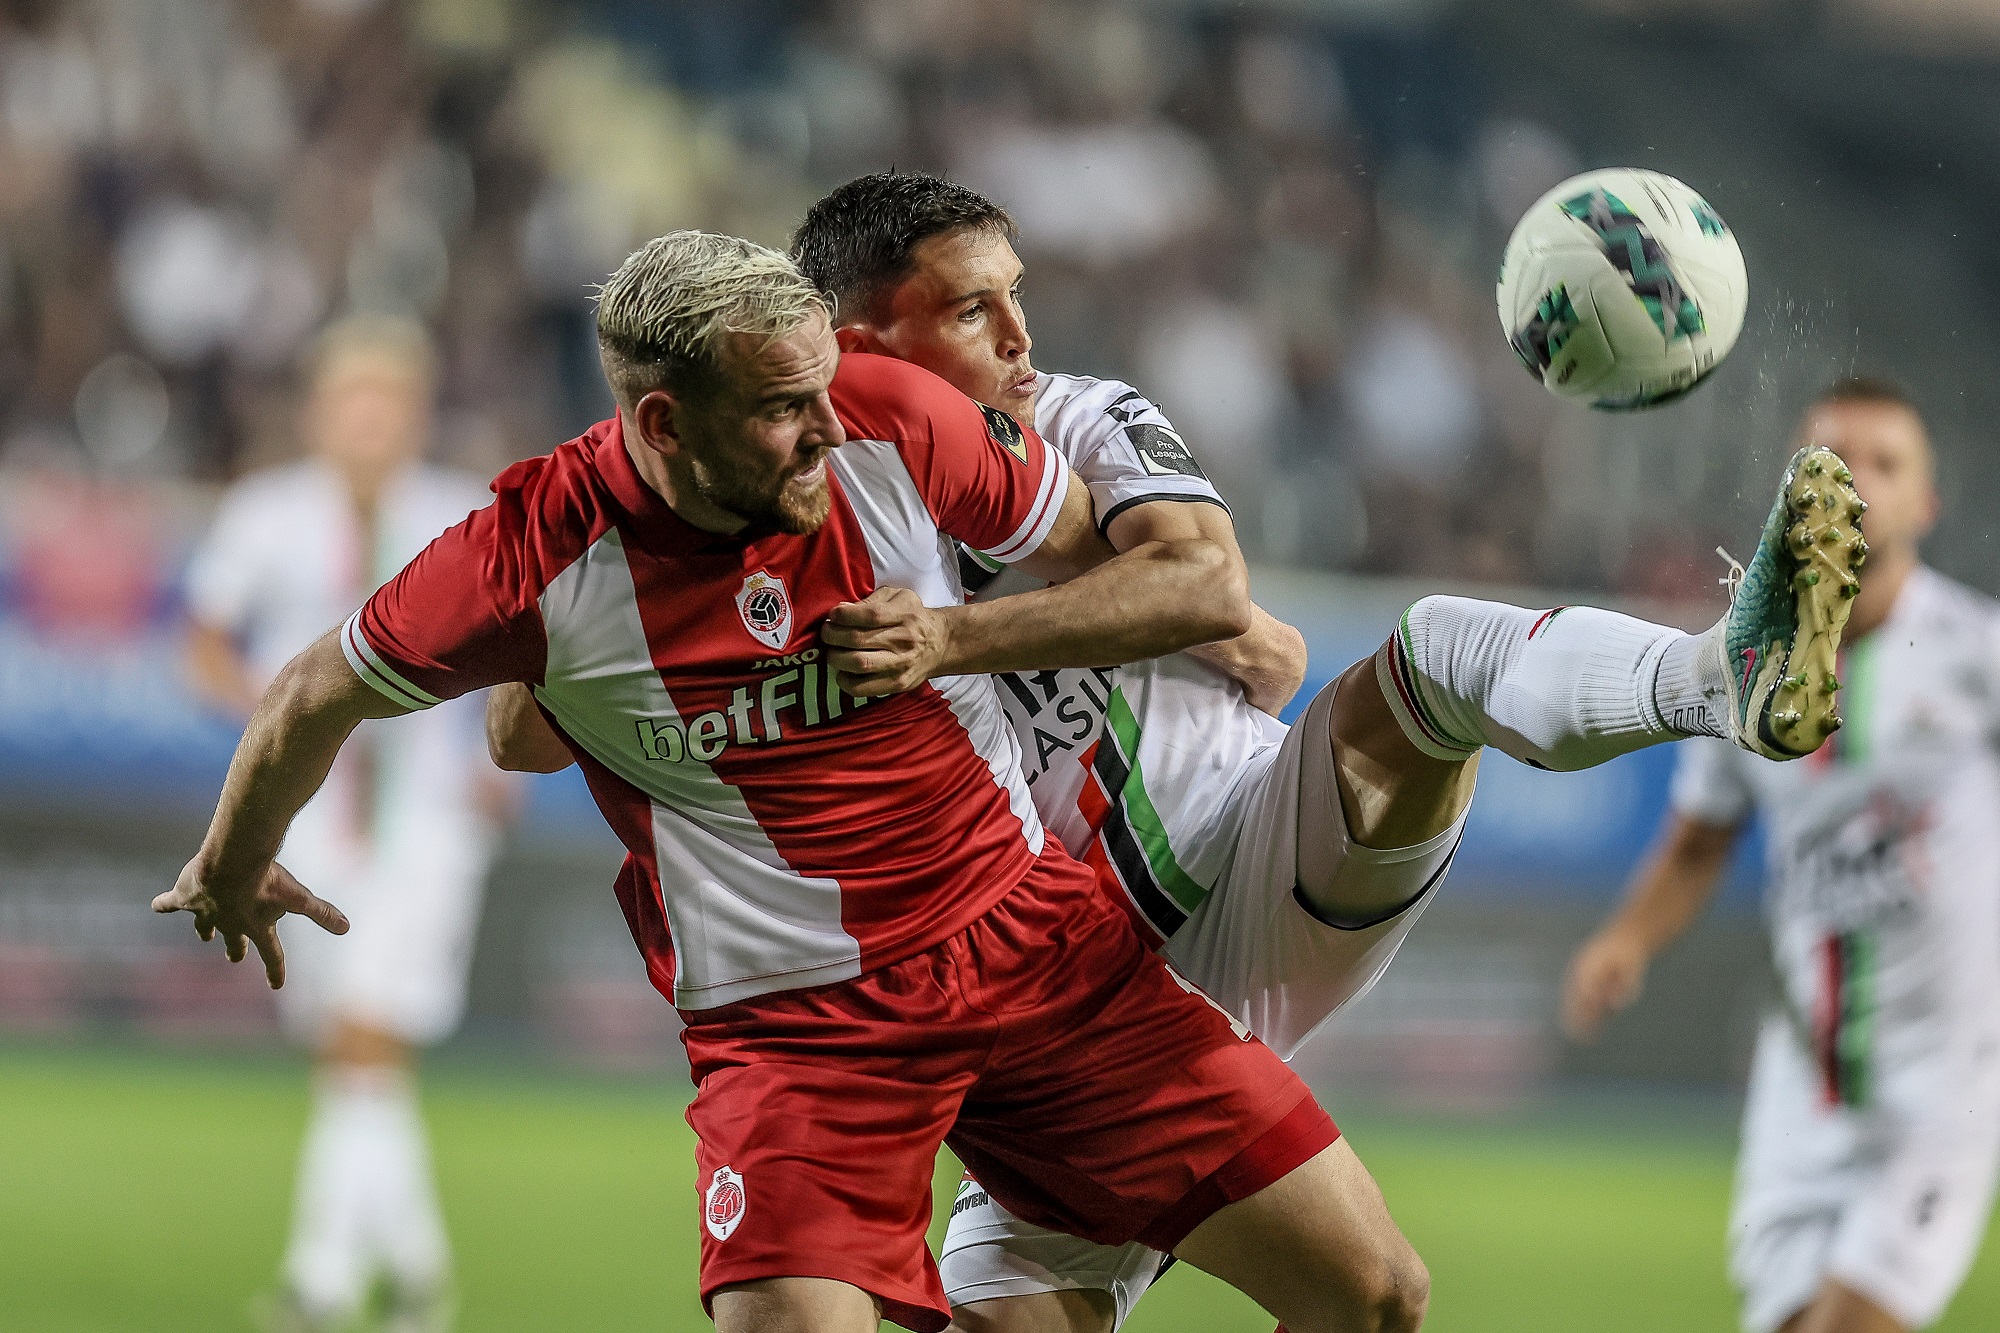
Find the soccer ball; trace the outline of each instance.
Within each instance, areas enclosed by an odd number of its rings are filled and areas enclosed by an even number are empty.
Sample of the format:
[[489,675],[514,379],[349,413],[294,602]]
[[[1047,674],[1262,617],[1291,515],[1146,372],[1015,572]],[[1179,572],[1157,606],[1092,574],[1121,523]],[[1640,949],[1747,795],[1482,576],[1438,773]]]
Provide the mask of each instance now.
[[1501,325],[1526,368],[1553,393],[1609,411],[1653,407],[1688,393],[1733,348],[1746,315],[1747,279],[1740,249],[1730,229],[1701,195],[1673,177],[1646,170],[1617,168],[1589,172],[1564,181],[1535,203],[1516,226],[1504,254],[1496,293]]

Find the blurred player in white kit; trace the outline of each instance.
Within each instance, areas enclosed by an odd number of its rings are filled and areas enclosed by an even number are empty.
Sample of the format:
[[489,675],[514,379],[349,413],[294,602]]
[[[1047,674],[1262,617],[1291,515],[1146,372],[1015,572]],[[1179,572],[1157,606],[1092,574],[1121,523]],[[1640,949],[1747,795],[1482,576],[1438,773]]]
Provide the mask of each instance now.
[[1753,1333],[1899,1333],[1935,1322],[1968,1272],[1987,1224],[2000,1157],[2000,702],[2000,605],[1921,565],[1917,548],[1939,510],[1923,419],[1896,388],[1853,379],[1836,385],[1806,415],[1801,437],[1832,448],[1849,464],[1866,503],[1872,555],[1852,612],[1840,668],[1848,725],[1813,757],[1777,765],[1705,739],[1684,745],[1660,842],[1617,913],[1575,956],[1566,988],[1565,1022],[1576,1036],[1593,1037],[1608,1014],[1636,998],[1650,960],[1693,922],[1712,896],[1747,817],[1760,812],[1769,830],[1766,911],[1782,999],[1761,1030],[1752,1069],[1730,1231],[1732,1276],[1743,1294],[1742,1326]]
[[[268,1326],[285,1331],[346,1327],[381,1281],[388,1287],[392,1331],[439,1329],[449,1323],[449,1254],[414,1083],[415,1050],[447,1035],[460,1019],[478,912],[506,782],[483,756],[479,699],[467,698],[398,723],[365,722],[290,830],[282,855],[303,879],[336,896],[351,915],[348,937],[300,931],[287,941],[291,982],[276,994],[286,1030],[316,1053],[312,1108],[299,1171],[293,1228]],[[309,457],[245,477],[230,489],[187,577],[191,664],[198,686],[222,707],[246,717],[282,665],[353,611],[432,539],[492,498],[478,478],[425,464],[434,395],[431,350],[421,328],[399,321],[359,316],[331,327],[316,346],[301,423]]]

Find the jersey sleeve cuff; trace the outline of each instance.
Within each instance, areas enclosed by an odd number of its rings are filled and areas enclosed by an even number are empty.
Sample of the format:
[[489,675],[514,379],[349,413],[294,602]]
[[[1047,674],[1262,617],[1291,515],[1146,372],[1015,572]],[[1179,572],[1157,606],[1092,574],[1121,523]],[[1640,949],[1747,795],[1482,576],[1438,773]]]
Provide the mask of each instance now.
[[1226,514],[1230,512],[1227,505],[1218,494],[1208,490],[1190,489],[1186,490],[1155,492],[1130,496],[1112,505],[1102,513],[1097,523],[1100,533],[1105,533],[1113,520],[1126,511],[1139,505],[1155,502],[1206,503],[1223,509]]
[[1034,500],[1023,523],[1004,541],[997,546],[982,548],[982,553],[1003,563],[1012,564],[1032,554],[1044,541],[1053,527],[1067,493],[1070,477],[1067,463],[1057,450],[1045,446],[1042,450],[1043,469]]
[[350,665],[362,680],[392,702],[407,710],[417,711],[429,708],[441,702],[439,698],[414,685],[388,665],[368,642],[360,626],[361,612],[357,612],[344,623],[341,637],[343,652]]

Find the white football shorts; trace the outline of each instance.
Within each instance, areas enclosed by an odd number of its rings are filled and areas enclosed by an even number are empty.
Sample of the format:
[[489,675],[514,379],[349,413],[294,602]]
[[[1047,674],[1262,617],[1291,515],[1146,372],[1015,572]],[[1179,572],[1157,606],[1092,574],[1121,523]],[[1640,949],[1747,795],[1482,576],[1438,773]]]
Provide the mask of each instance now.
[[1982,1071],[1950,1080],[1920,1113],[1900,1115],[1887,1109],[1828,1106],[1818,1073],[1789,1022],[1773,1017],[1761,1031],[1751,1074],[1730,1227],[1731,1277],[1743,1295],[1742,1326],[1749,1333],[1771,1333],[1812,1301],[1829,1277],[1859,1292],[1912,1329],[1937,1321],[1969,1272],[1986,1229],[2000,1163],[2000,1073],[1990,1049]]
[[[1383,852],[1354,847],[1347,839],[1328,732],[1334,686],[1328,685],[1279,745],[1252,758],[1236,781],[1232,815],[1239,829],[1226,873],[1161,951],[1175,969],[1287,1059],[1337,1008],[1365,992],[1388,965],[1448,870],[1464,821],[1419,847]],[[1111,1293],[1121,1326],[1165,1262],[1165,1255],[1137,1243],[1109,1248],[1024,1223],[968,1179],[959,1192],[940,1254],[940,1271],[952,1305],[1060,1290],[1095,1289]],[[1322,922],[1299,901],[1300,883],[1327,884],[1346,875],[1367,876],[1377,897],[1410,903],[1386,920],[1337,926]]]
[[463,1016],[468,975],[493,840],[485,831],[450,831],[419,842],[404,838],[392,854],[355,857],[330,848],[297,825],[278,859],[306,886],[344,911],[351,925],[348,934],[338,937],[299,917],[287,917],[280,925],[286,956],[286,984],[276,993],[286,1033],[305,1045],[318,1046],[339,1020],[359,1021],[388,1032],[413,1045],[430,1045],[450,1034]]

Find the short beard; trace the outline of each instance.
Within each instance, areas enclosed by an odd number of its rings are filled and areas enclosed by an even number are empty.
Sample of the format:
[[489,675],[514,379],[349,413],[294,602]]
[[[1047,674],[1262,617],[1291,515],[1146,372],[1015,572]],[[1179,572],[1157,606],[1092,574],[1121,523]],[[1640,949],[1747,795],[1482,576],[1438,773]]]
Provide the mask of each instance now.
[[710,504],[753,525],[792,535],[810,535],[824,523],[831,509],[830,485],[824,473],[817,487],[802,489],[790,477],[775,491],[757,485],[728,462],[716,463],[695,459],[692,470],[695,490]]

